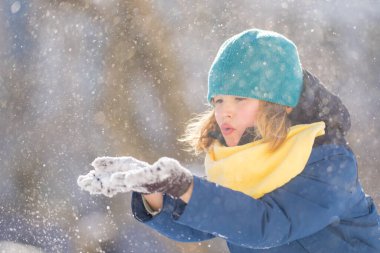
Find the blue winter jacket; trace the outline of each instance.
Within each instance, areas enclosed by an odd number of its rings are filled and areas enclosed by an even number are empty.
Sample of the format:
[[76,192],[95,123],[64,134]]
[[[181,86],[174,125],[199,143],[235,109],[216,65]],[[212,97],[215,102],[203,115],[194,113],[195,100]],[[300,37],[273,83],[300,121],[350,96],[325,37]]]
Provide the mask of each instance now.
[[184,209],[182,201],[165,196],[163,210],[157,215],[153,217],[145,211],[140,194],[134,192],[132,203],[133,212],[136,218],[162,234],[174,240],[185,242],[193,242],[205,240],[217,236],[225,239],[231,253],[259,252],[274,253],[296,253],[339,252],[376,253],[380,252],[380,235],[379,218],[372,200],[365,196],[358,181],[356,161],[351,151],[342,146],[332,145],[323,145],[313,149],[306,167],[302,173],[285,185],[257,200],[240,192],[235,191],[198,178],[194,176],[194,188],[191,199]]
[[[298,106],[294,108],[289,117],[293,125],[324,121],[326,125],[326,135],[317,138],[307,164],[302,173],[283,186],[259,199],[255,199],[244,194],[195,177],[192,197],[187,205],[179,199],[175,200],[168,196],[164,196],[163,210],[153,217],[145,210],[140,193],[132,193],[132,211],[137,219],[171,239],[184,242],[195,242],[209,239],[218,236],[226,240],[231,253],[252,253],[256,252],[275,253],[354,253],[380,253],[380,234],[379,217],[371,198],[366,197],[358,180],[357,164],[354,155],[346,145],[345,136],[350,127],[349,113],[338,97],[327,91],[315,76],[305,70],[303,91]],[[248,137],[243,141],[249,141]]]

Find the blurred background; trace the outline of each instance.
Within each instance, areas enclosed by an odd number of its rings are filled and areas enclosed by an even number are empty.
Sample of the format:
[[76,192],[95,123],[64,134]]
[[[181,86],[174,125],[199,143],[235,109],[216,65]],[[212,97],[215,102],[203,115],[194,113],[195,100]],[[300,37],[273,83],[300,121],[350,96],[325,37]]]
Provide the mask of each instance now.
[[285,0],[191,1],[110,0],[1,0],[0,6],[0,247],[7,252],[227,252],[225,243],[218,239],[201,243],[174,243],[134,220],[131,214],[129,193],[111,198],[91,196],[77,187],[76,178],[90,170],[89,163],[97,156],[108,155],[112,156],[129,155],[151,162],[162,156],[170,156],[178,159],[196,174],[202,175],[202,157],[194,157],[186,153],[176,139],[183,133],[185,124],[193,115],[206,109],[207,72],[221,43],[234,34],[253,27],[273,30],[285,35],[295,42],[298,47],[303,66],[319,77],[326,87],[341,98],[351,113],[352,127],[348,139],[358,159],[361,180],[364,190],[373,197],[380,208],[379,114],[380,106],[380,1],[370,0],[307,0],[303,1]]

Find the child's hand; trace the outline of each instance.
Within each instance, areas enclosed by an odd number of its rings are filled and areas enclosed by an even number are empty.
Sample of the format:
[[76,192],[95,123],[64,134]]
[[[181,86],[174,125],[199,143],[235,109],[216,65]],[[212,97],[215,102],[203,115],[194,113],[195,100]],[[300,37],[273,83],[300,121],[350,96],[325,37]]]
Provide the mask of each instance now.
[[150,166],[148,163],[138,160],[132,157],[98,157],[90,164],[96,169],[91,171],[86,175],[82,175],[78,177],[77,183],[82,189],[87,191],[91,194],[102,194],[108,197],[111,197],[120,192],[130,191],[126,188],[121,188],[117,189],[110,184],[110,178],[112,173],[131,170],[138,170]]
[[111,173],[106,171],[92,170],[88,173],[89,174],[79,176],[77,182],[77,183],[81,188],[82,189],[87,191],[91,194],[102,194],[108,197],[110,197],[114,196],[117,192],[115,189],[110,186],[110,179]]
[[135,157],[128,156],[124,156],[122,157],[99,157],[94,160],[91,164],[95,169],[95,170],[102,171],[106,171],[111,173],[116,172],[120,172],[124,171],[133,170],[149,167],[151,165],[147,163],[134,158]]
[[91,163],[95,170],[90,171],[87,175],[78,177],[78,185],[83,189],[88,191],[92,194],[102,194],[106,196],[111,197],[119,192],[126,192],[133,191],[143,193],[152,193],[157,192],[166,193],[174,197],[179,197],[187,191],[193,180],[192,172],[181,166],[177,160],[165,157],[161,158],[155,163],[152,166],[145,162],[136,159],[132,157],[98,157]]
[[179,197],[187,191],[193,180],[192,173],[188,170],[180,165],[178,161],[174,159],[163,157],[151,166],[140,169],[125,171],[127,172],[117,172],[112,174],[110,184],[119,191],[134,191],[142,193],[152,193],[157,192],[166,193],[174,197]]

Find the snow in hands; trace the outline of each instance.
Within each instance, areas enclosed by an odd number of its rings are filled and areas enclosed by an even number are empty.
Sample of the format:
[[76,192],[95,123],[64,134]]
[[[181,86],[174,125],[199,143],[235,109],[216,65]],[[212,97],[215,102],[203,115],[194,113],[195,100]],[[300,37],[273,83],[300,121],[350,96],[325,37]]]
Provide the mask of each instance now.
[[91,194],[102,194],[108,197],[112,197],[119,192],[124,192],[128,190],[121,191],[113,186],[111,181],[111,177],[114,173],[119,172],[124,172],[136,170],[151,166],[147,163],[139,160],[129,156],[127,157],[99,157],[94,160],[91,164],[94,168],[94,170],[91,170],[88,174],[79,176],[77,182],[82,189],[87,191]]
[[90,164],[95,168],[87,174],[79,176],[77,182],[82,189],[87,191],[91,194],[102,194],[106,196],[111,197],[120,192],[128,192],[133,191],[143,193],[148,193],[159,192],[166,193],[174,197],[178,197],[185,193],[191,184],[193,179],[191,172],[185,168],[181,166],[177,160],[171,158],[165,157],[160,158],[157,162],[152,165],[129,156],[127,157],[98,157]]

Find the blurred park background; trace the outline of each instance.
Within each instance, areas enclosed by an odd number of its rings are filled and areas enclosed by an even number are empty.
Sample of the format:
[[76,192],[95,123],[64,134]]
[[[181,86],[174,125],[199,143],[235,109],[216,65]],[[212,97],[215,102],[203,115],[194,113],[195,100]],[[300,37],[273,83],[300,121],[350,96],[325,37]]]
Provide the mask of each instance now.
[[186,153],[176,139],[183,133],[185,122],[195,114],[206,109],[207,71],[221,43],[234,34],[253,27],[274,30],[287,36],[297,44],[303,66],[318,76],[328,89],[339,95],[351,113],[352,126],[348,140],[357,156],[363,189],[373,197],[380,208],[380,136],[380,28],[380,1],[372,0],[283,0],[193,1],[177,0],[1,0],[0,5],[0,240],[0,247],[13,247],[15,240],[30,252],[227,252],[224,242],[218,239],[201,243],[175,243],[146,228],[132,217],[129,202],[130,194],[118,195],[111,199],[82,192],[76,185],[78,175],[87,173],[91,169],[89,163],[97,156],[108,155],[112,156],[129,155],[151,162],[162,156],[170,156],[178,159],[196,174],[202,175],[202,157],[196,158]]

